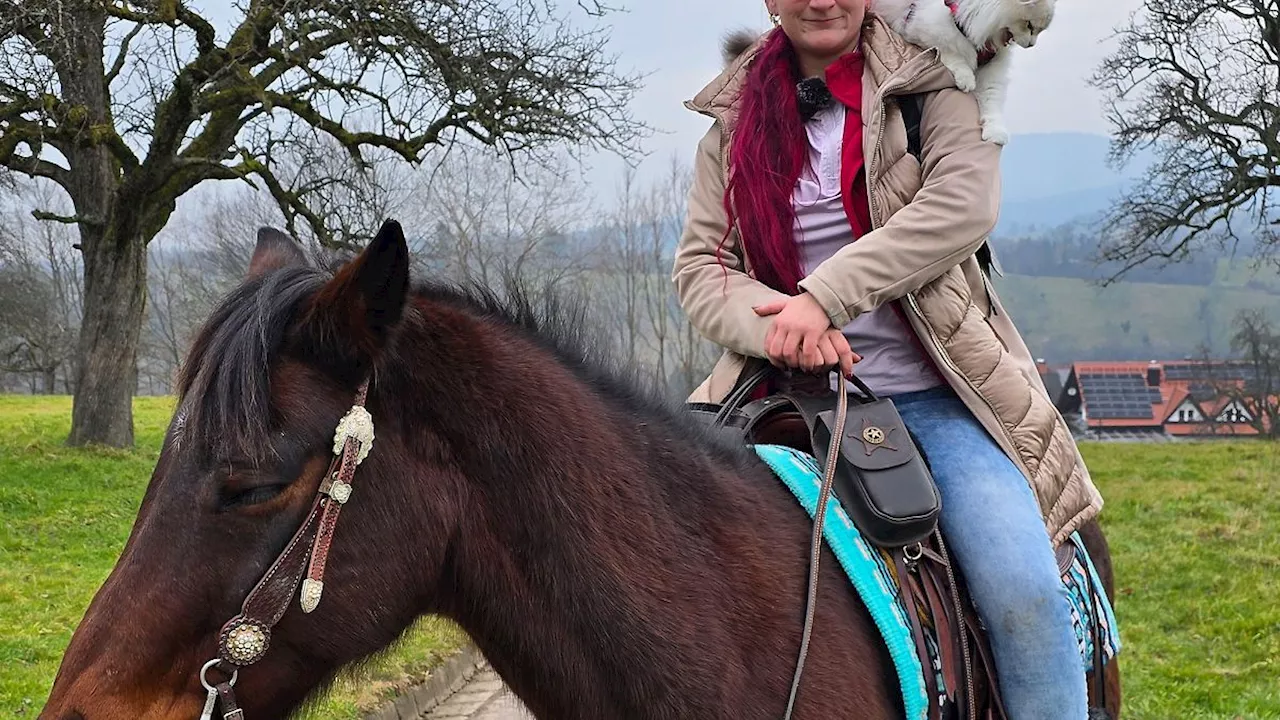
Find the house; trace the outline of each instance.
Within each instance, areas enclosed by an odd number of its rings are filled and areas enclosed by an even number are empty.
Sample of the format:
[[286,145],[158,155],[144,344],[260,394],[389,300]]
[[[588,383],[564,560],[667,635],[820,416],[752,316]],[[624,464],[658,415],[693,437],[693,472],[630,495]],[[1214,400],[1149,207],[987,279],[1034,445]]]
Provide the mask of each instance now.
[[1044,359],[1036,359],[1036,367],[1051,401],[1057,406],[1064,389],[1064,382],[1070,367],[1061,368],[1048,365]]
[[1259,434],[1247,406],[1222,391],[1227,385],[1240,387],[1254,378],[1253,368],[1245,363],[1183,360],[1171,362],[1077,362],[1072,365],[1056,401],[1059,409],[1066,416],[1079,418],[1079,423],[1089,434],[1100,437],[1115,437],[1250,436]]

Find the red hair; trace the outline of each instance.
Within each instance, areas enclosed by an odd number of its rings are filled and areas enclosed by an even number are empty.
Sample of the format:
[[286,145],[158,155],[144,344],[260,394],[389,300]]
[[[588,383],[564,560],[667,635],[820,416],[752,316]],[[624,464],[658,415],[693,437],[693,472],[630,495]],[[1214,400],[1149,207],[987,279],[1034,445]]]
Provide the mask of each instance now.
[[795,216],[791,196],[806,159],[806,141],[797,105],[796,85],[799,74],[797,58],[789,39],[780,29],[775,29],[751,62],[741,94],[739,115],[729,150],[729,182],[723,198],[730,231],[737,226],[743,247],[758,280],[781,292],[796,295],[802,275],[799,251],[794,238]]

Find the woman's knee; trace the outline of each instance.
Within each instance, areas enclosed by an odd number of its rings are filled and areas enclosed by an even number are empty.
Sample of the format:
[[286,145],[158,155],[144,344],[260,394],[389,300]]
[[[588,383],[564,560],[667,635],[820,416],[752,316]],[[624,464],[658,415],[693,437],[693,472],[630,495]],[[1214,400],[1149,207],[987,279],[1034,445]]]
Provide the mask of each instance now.
[[986,623],[993,631],[1015,636],[1034,635],[1040,629],[1050,626],[1055,626],[1064,620],[1067,604],[1061,579],[1054,574],[1039,572],[1025,572],[1031,568],[1006,565],[1002,573],[1003,577],[1000,582],[989,583],[984,592],[974,593],[978,608]]

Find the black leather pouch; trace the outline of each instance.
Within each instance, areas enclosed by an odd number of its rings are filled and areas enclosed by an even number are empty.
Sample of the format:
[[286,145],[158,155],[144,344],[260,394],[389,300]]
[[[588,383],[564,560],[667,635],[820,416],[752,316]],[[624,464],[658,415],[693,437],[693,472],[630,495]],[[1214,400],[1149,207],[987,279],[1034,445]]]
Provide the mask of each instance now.
[[[894,405],[889,399],[876,397],[863,386],[863,397],[856,399],[851,395],[832,489],[841,505],[862,534],[873,544],[888,548],[900,548],[924,541],[936,527],[941,508],[941,499],[929,469]],[[833,394],[814,398],[792,398],[809,426],[813,453],[820,466],[825,466],[832,430],[836,424],[835,398]]]
[[[855,377],[853,381],[860,394],[850,393],[843,436],[833,484],[834,495],[861,533],[874,545],[889,548],[900,548],[924,541],[936,527],[941,508],[941,498],[925,460],[890,399],[877,397]],[[746,443],[775,441],[778,436],[794,437],[794,431],[778,433],[778,427],[788,428],[802,420],[808,429],[808,449],[823,468],[836,420],[837,396],[825,383],[812,383],[812,379],[799,385],[782,380],[780,392],[764,400],[746,403],[754,387],[778,371],[766,364],[750,366],[723,404],[690,408],[693,413],[718,432]]]

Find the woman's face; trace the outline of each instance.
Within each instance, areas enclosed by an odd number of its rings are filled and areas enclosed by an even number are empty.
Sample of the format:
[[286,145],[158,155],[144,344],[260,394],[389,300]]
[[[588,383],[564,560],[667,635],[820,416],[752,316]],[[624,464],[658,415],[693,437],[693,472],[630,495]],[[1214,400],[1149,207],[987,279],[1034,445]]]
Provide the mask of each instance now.
[[867,0],[765,0],[769,13],[778,16],[782,28],[799,54],[815,60],[832,60],[850,50],[856,45],[865,14]]

